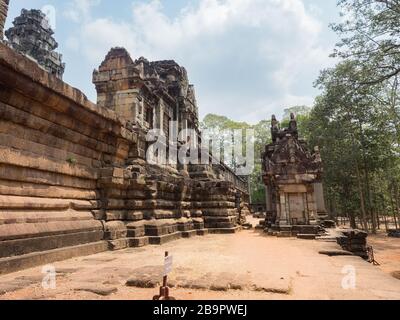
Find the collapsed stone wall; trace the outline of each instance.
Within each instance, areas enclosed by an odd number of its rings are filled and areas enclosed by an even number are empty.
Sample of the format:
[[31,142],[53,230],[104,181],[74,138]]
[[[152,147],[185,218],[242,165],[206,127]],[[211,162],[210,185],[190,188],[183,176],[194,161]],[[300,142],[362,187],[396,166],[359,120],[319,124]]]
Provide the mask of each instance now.
[[144,158],[145,143],[142,129],[134,126],[114,111],[91,103],[83,94],[42,69],[33,61],[0,42],[0,274],[74,256],[90,254],[106,250],[160,243],[181,237],[211,232],[234,232],[240,219],[237,204],[237,193],[241,194],[241,206],[245,213],[248,197],[245,183],[224,166],[203,168],[201,175],[195,167],[182,170],[147,163]]

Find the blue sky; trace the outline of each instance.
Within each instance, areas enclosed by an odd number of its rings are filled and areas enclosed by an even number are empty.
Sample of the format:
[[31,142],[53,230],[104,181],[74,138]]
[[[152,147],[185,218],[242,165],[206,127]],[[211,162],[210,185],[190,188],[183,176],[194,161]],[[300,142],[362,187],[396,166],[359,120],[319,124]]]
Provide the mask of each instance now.
[[329,56],[337,40],[336,35],[329,29],[329,23],[340,20],[335,0],[140,0],[11,0],[6,27],[10,27],[13,18],[19,14],[22,8],[41,8],[48,5],[55,8],[55,36],[66,65],[64,81],[83,91],[92,101],[96,101],[96,93],[91,80],[92,71],[99,66],[110,48],[114,46],[125,46],[134,58],[145,57],[151,60],[174,59],[188,70],[190,81],[195,85],[201,118],[209,112],[225,115],[237,120],[254,123],[275,114],[280,118],[284,108],[301,104],[311,105],[318,91],[312,86],[320,70],[331,66],[336,62]]

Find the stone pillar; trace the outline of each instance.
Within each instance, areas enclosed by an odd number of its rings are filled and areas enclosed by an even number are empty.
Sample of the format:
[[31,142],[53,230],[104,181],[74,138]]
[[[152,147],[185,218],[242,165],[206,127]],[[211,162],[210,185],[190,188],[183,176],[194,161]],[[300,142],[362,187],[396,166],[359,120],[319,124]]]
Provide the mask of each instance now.
[[168,128],[164,128],[164,114],[165,110],[164,105],[162,101],[160,101],[159,110],[158,119],[159,117],[159,129],[165,132],[166,133],[168,132]]
[[269,213],[267,212],[271,212],[273,211],[272,206],[272,202],[271,191],[269,186],[265,186],[265,190],[266,204],[266,212]]
[[8,11],[9,0],[0,0],[0,40],[2,40],[4,36],[4,29]]
[[323,185],[321,182],[317,182],[319,183],[314,183],[313,188],[314,186],[314,196],[316,208],[317,213],[319,217],[325,217],[327,216],[327,212],[325,204],[324,194]]
[[280,210],[279,224],[280,226],[289,224],[288,217],[288,205],[286,197],[286,193],[282,192],[280,194]]

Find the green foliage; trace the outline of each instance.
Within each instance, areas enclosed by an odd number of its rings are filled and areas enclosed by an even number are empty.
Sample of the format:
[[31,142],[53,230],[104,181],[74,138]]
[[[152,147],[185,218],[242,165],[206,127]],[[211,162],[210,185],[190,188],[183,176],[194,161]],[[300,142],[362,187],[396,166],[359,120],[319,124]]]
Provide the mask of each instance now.
[[70,156],[65,160],[71,165],[75,165],[77,162],[76,158],[72,157],[74,156]]
[[334,53],[334,56],[358,61],[364,72],[369,73],[369,78],[364,80],[364,84],[376,84],[391,78],[399,74],[400,70],[400,2],[397,0],[339,0],[338,5],[342,13],[342,23],[332,25],[333,30],[339,34],[341,41]]
[[[300,136],[308,140],[310,147],[319,146],[324,166],[324,180],[325,192],[330,213],[334,216],[344,216],[350,218],[352,224],[374,232],[379,226],[379,216],[386,218],[391,215],[395,224],[388,227],[400,227],[400,98],[399,91],[400,61],[400,0],[338,0],[338,6],[342,13],[342,22],[331,26],[341,39],[332,56],[341,59],[336,67],[322,71],[314,86],[322,90],[311,111],[303,105],[285,109],[281,127],[287,127],[291,112],[296,113]],[[270,121],[264,120],[254,126],[235,122],[225,117],[209,115],[204,120],[204,126],[218,128],[252,128],[256,130],[255,146],[257,155],[261,154],[265,145],[270,139]],[[257,163],[251,178],[253,202],[263,202],[264,191],[261,179],[261,163]]]
[[331,213],[336,216],[347,216],[355,222],[360,217],[359,227],[376,231],[379,224],[378,217],[390,215],[396,219],[399,213],[399,190],[400,164],[399,157],[400,135],[400,113],[398,75],[400,71],[400,2],[396,0],[340,0],[337,5],[344,12],[342,22],[331,26],[342,38],[333,55],[342,59],[335,68],[323,70],[315,84],[322,92],[315,102],[314,107],[302,129],[312,145],[319,145],[324,163],[324,182],[327,200]]
[[[245,122],[237,122],[226,117],[213,114],[208,114],[201,124],[201,128],[209,130],[214,137],[220,137],[222,141],[224,137],[220,135],[220,132],[224,130],[247,129],[254,129],[255,167],[250,177],[250,184],[252,199],[253,202],[265,202],[265,195],[264,186],[261,177],[262,173],[261,166],[261,155],[265,146],[271,139],[270,125],[271,121],[269,120],[263,120],[253,126]],[[230,164],[226,163],[234,169],[234,163]],[[243,142],[243,152],[246,146]]]
[[295,117],[304,117],[308,116],[311,111],[311,108],[307,106],[295,106],[293,107],[292,107],[284,109],[284,111],[283,120],[286,121],[290,120],[290,116],[292,112],[293,113],[297,116]]
[[[254,129],[255,167],[250,177],[250,184],[252,200],[253,203],[261,203],[265,202],[265,190],[262,178],[262,169],[261,156],[264,151],[265,145],[271,142],[271,120],[262,120],[255,125],[251,125],[245,122],[236,122],[226,117],[213,114],[208,114],[201,124],[201,128],[204,129],[210,130],[214,137],[219,136],[222,141],[223,136],[219,135],[222,130],[244,129]],[[308,121],[311,108],[303,106],[296,106],[291,108],[285,109],[285,113],[289,117],[283,121],[281,125],[283,127],[288,127],[290,115],[292,112],[296,114],[299,130],[301,136],[307,137],[309,132],[306,128],[308,128]],[[234,164],[227,164],[234,168]]]

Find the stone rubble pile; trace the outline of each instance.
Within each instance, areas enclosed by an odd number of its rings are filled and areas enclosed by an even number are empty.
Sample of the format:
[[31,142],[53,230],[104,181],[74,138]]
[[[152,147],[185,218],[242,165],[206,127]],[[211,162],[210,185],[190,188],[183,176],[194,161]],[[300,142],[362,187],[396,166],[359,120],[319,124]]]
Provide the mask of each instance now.
[[364,259],[368,259],[367,240],[368,233],[358,230],[348,229],[350,230],[340,230],[340,234],[337,238],[337,242],[343,249],[351,252],[356,255],[361,257]]
[[400,238],[400,230],[388,230],[388,236],[391,237]]

